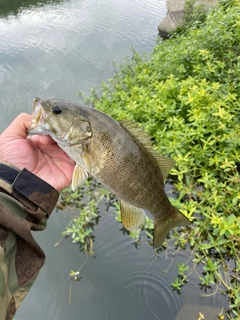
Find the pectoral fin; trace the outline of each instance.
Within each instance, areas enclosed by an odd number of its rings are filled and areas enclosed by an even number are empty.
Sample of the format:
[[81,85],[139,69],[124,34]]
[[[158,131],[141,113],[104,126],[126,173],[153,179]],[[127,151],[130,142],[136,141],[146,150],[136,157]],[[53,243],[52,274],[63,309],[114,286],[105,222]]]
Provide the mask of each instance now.
[[72,182],[71,187],[74,192],[79,186],[85,182],[88,177],[88,172],[84,169],[83,168],[76,164],[73,173],[72,178]]
[[82,149],[82,155],[84,166],[89,174],[91,171],[91,164],[90,159],[88,154],[87,145],[85,144],[83,144]]
[[144,223],[145,219],[145,215],[144,210],[131,205],[121,200],[120,199],[120,204],[121,218],[123,225],[128,231],[133,232],[137,231]]

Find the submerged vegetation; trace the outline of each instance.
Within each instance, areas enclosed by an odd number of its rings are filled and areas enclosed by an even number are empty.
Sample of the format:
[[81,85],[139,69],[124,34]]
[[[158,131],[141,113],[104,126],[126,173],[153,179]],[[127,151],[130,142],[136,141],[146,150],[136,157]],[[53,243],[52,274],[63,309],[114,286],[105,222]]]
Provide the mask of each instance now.
[[[209,293],[208,289],[213,287],[213,292],[220,292],[229,298],[229,310],[226,310],[226,318],[239,319],[240,307],[240,136],[240,0],[229,0],[222,3],[200,22],[187,28],[183,27],[168,40],[157,44],[151,54],[143,56],[134,51],[132,58],[124,62],[111,81],[102,84],[101,95],[93,88],[91,97],[86,99],[87,103],[103,111],[119,121],[130,119],[141,124],[152,138],[156,151],[163,155],[169,156],[176,161],[176,165],[169,175],[173,188],[171,202],[178,208],[192,221],[192,225],[186,228],[175,230],[171,235],[175,240],[175,246],[183,248],[190,247],[192,254],[192,264],[190,269],[188,263],[179,266],[179,274],[172,286],[178,291],[186,282],[187,278],[198,264],[203,271],[199,276],[200,286]],[[67,189],[62,195],[62,204],[66,206],[73,204],[80,207],[81,213],[66,230],[64,234],[71,235],[74,242],[81,242],[86,252],[92,253],[92,221],[98,218],[98,204],[105,196],[111,202],[109,193],[98,186],[96,190],[90,187],[92,182],[88,182],[89,201],[87,206],[81,207],[79,198],[81,191],[70,193]],[[153,227],[153,221],[147,218],[144,228],[151,241]],[[134,239],[138,240],[139,234],[131,235]],[[164,244],[167,248],[168,240]]]

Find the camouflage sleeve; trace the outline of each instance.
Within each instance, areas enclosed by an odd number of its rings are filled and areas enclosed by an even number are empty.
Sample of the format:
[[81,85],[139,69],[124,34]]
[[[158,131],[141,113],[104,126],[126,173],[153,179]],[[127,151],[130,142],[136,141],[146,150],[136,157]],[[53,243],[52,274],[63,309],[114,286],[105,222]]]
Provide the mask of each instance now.
[[25,169],[21,171],[14,167],[6,163],[0,162],[0,320],[11,320],[34,282],[45,260],[45,254],[33,238],[31,231],[40,231],[46,228],[47,219],[55,206],[58,199],[58,192],[51,186]]

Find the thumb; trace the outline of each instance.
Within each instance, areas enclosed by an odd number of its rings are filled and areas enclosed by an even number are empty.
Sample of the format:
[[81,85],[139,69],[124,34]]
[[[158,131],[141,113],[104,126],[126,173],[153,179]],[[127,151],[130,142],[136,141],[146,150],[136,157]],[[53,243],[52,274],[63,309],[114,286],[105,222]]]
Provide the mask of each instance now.
[[27,130],[31,125],[31,120],[32,116],[30,114],[22,113],[18,115],[13,121],[5,130],[1,135],[1,138],[6,138],[11,136],[15,136],[17,138],[26,138],[28,135]]

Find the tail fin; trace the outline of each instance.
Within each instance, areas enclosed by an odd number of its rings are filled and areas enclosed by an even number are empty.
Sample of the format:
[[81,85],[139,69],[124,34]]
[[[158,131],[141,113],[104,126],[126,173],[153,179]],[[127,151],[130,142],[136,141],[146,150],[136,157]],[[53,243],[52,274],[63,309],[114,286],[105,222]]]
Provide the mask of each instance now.
[[166,218],[160,221],[155,221],[154,228],[153,246],[156,248],[160,247],[163,242],[171,229],[175,227],[180,226],[187,225],[191,223],[188,218],[183,215],[178,209],[174,208],[174,213],[170,215]]

